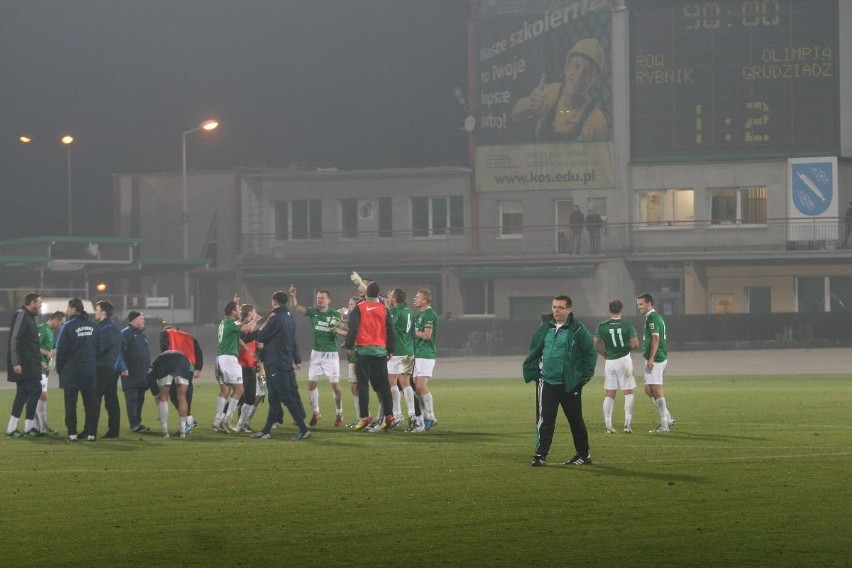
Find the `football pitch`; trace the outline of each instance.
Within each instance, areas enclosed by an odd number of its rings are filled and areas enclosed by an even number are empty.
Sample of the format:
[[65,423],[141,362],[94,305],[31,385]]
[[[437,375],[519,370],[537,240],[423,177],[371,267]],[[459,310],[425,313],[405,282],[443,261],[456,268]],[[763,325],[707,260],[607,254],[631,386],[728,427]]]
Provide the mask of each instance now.
[[[601,416],[602,382],[596,377],[583,393],[594,466],[561,466],[574,452],[566,420],[560,416],[547,468],[529,467],[534,448],[534,388],[518,379],[433,380],[438,425],[427,433],[362,433],[334,427],[330,390],[321,383],[324,417],[308,441],[290,441],[295,428],[288,424],[267,441],[216,433],[208,426],[218,388],[210,383],[198,385],[193,406],[202,426],[185,439],[129,433],[123,414],[121,439],[66,443],[63,438],[2,440],[3,565],[10,566],[645,566],[849,566],[852,550],[849,536],[852,477],[852,390],[848,376],[829,375],[666,377],[666,396],[678,424],[670,434],[651,435],[657,414],[649,398],[637,392],[632,434],[622,434],[623,400],[619,393],[613,417],[618,434],[605,435]],[[50,426],[63,432],[62,390],[51,389]],[[155,407],[149,398],[143,413],[147,424],[155,426]],[[14,391],[0,390],[0,407],[8,412]],[[260,427],[268,406],[262,404],[252,424]],[[345,392],[344,410],[351,418],[352,400]],[[178,421],[173,408],[170,417],[173,431]]]

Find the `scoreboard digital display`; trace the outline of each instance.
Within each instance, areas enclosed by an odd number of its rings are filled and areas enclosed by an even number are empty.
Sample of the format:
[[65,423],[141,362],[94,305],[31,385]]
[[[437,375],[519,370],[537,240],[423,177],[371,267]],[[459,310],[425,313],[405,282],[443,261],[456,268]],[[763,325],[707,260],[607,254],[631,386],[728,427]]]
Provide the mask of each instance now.
[[818,153],[836,154],[839,149],[838,0],[724,0],[697,2],[678,0],[642,0],[630,2],[630,45],[631,155],[636,162],[802,155]]

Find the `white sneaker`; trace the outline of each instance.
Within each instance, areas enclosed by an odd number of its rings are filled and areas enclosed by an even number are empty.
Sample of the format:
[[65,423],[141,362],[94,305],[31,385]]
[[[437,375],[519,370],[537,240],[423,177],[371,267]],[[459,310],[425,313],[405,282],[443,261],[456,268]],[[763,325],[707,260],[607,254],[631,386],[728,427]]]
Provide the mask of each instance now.
[[666,433],[670,431],[669,428],[665,428],[661,425],[658,425],[657,427],[651,430],[649,430],[649,433]]
[[162,437],[165,438],[169,438],[170,436],[169,432],[166,430],[165,429],[162,433]]
[[630,425],[625,425],[623,431],[625,433],[632,433],[632,429]]

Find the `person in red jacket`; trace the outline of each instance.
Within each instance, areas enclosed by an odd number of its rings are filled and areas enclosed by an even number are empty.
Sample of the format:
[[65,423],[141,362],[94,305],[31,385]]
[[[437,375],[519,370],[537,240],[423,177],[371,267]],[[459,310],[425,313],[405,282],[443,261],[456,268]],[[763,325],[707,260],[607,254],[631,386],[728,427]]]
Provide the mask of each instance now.
[[[190,363],[192,371],[186,393],[187,412],[186,421],[186,434],[199,425],[192,415],[193,380],[199,378],[204,364],[203,353],[197,339],[188,332],[177,328],[173,324],[164,328],[160,335],[160,351],[177,350],[184,354]],[[180,410],[177,385],[173,384],[170,389],[169,396],[171,403],[178,411]],[[159,387],[155,382],[151,385],[149,381],[153,396],[157,396],[159,392]]]
[[345,343],[345,348],[356,353],[356,371],[359,401],[359,409],[360,419],[353,429],[363,430],[372,423],[372,418],[369,414],[369,386],[371,385],[379,398],[385,415],[385,421],[380,430],[387,431],[393,423],[392,402],[387,374],[387,361],[395,349],[395,337],[390,313],[385,304],[378,299],[380,288],[376,282],[370,282],[366,288],[365,299],[352,310],[349,317],[349,329]]
[[[239,417],[236,425],[233,429],[237,432],[244,433],[252,433],[249,423],[262,399],[265,393],[258,371],[260,364],[257,355],[257,330],[241,334],[241,339],[244,345],[239,345],[238,360],[242,369],[244,390],[239,413]],[[241,320],[245,323],[259,319],[255,307],[250,304],[242,304],[240,308]]]

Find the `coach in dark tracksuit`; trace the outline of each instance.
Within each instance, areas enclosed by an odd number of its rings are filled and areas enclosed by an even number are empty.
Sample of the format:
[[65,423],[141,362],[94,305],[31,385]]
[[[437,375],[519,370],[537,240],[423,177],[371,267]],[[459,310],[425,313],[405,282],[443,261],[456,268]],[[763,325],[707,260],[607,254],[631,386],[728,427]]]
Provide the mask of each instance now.
[[99,301],[95,306],[95,318],[98,322],[95,330],[96,336],[96,360],[98,387],[98,417],[100,413],[101,400],[104,402],[108,421],[107,431],[103,438],[115,438],[119,437],[120,421],[120,409],[117,392],[120,360],[122,356],[122,334],[112,320],[114,308],[111,302],[105,301]]
[[269,315],[266,323],[257,335],[257,341],[263,344],[264,355],[263,360],[267,373],[267,383],[269,394],[269,410],[266,423],[261,431],[254,433],[252,437],[259,438],[269,434],[273,424],[283,416],[281,406],[282,402],[298,426],[299,431],[293,439],[301,439],[309,437],[309,429],[304,419],[306,415],[299,396],[295,375],[294,364],[301,362],[295,336],[296,322],[286,306],[288,295],[282,291],[276,291],[272,297],[273,310]]
[[64,389],[65,419],[69,441],[77,441],[77,407],[78,393],[82,394],[85,414],[85,421],[81,439],[85,437],[90,441],[94,441],[97,434],[98,409],[96,359],[96,339],[94,335],[94,322],[90,321],[80,299],[73,299],[68,302],[67,320],[58,333],[56,344],[56,369],[59,375],[60,388]]
[[[7,381],[16,383],[16,394],[12,405],[10,422],[6,432],[7,436],[16,438],[24,435],[35,436],[39,434],[34,427],[35,411],[41,392],[42,359],[40,349],[38,328],[35,318],[42,304],[42,297],[34,292],[25,296],[25,304],[11,318],[7,362]],[[17,428],[17,424],[24,406],[26,406],[25,430],[22,434]]]
[[129,423],[132,432],[146,432],[151,429],[143,424],[141,416],[145,394],[148,389],[147,377],[151,362],[151,357],[147,338],[144,334],[145,324],[144,316],[137,311],[131,311],[128,315],[129,325],[121,331],[123,340],[122,353],[126,370],[121,376],[122,387],[124,392]]

